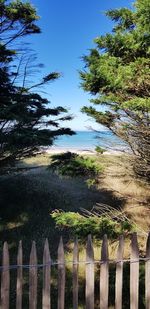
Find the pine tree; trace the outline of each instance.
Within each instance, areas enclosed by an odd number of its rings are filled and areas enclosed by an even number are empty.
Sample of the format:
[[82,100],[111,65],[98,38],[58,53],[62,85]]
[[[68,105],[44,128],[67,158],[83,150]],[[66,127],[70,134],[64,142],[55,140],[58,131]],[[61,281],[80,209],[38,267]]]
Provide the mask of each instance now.
[[[150,4],[149,0],[139,0],[135,1],[133,10],[125,8],[107,11],[106,14],[114,23],[113,31],[95,39],[96,48],[90,50],[90,54],[83,57],[85,65],[85,69],[79,73],[82,81],[81,85],[84,90],[96,97],[91,100],[92,106],[83,106],[82,111],[96,120],[96,122],[103,125],[127,142],[130,146],[134,154],[137,158],[136,163],[136,171],[142,175],[149,177],[150,173],[149,163],[150,165],[150,96],[150,14]],[[104,106],[103,111],[98,106]]]
[[0,166],[4,166],[9,163],[13,163],[18,159],[41,152],[41,146],[51,146],[56,138],[60,135],[67,134],[71,135],[74,133],[68,128],[64,128],[60,126],[61,121],[72,119],[68,114],[66,109],[60,106],[53,108],[50,107],[49,101],[34,90],[45,84],[56,80],[60,75],[59,73],[53,72],[42,78],[42,80],[35,84],[29,86],[26,81],[28,77],[29,68],[33,65],[29,62],[33,58],[30,54],[26,57],[24,47],[16,51],[16,42],[18,46],[20,42],[26,36],[40,33],[40,29],[36,23],[38,19],[35,8],[27,2],[23,2],[19,0],[14,1],[0,0],[0,71]]

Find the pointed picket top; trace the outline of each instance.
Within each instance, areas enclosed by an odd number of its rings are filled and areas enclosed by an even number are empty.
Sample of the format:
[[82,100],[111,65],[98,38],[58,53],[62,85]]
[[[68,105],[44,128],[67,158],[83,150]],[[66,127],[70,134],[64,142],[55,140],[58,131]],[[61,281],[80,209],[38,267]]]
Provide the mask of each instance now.
[[33,261],[34,263],[37,259],[36,248],[36,242],[34,241],[33,240],[32,244],[30,256],[30,259],[34,260]]
[[21,267],[23,264],[23,251],[22,246],[22,242],[20,239],[18,247],[17,262],[18,267]]
[[76,237],[74,241],[73,254],[73,261],[74,263],[78,262],[79,253],[78,246],[78,238]]
[[9,264],[9,254],[8,243],[5,241],[3,245],[3,265],[6,265],[6,269]]
[[23,257],[22,250],[22,240],[19,241],[18,250],[18,255],[17,260],[18,262],[22,261],[22,255]]
[[119,243],[117,253],[117,257],[116,272],[115,289],[115,309],[122,309],[122,299],[123,281],[123,261],[124,245],[124,238],[122,234],[119,238]]
[[42,303],[43,309],[50,309],[51,307],[51,258],[49,248],[48,238],[47,240],[46,238],[44,246],[43,259],[43,288],[42,299]]
[[3,250],[2,265],[4,269],[2,270],[1,281],[1,308],[4,309],[9,309],[9,298],[10,280],[9,262],[9,254],[8,243],[4,241]]
[[45,261],[50,264],[51,264],[51,259],[49,247],[49,243],[47,238],[46,238],[44,246],[43,259],[43,263]]
[[78,266],[79,258],[79,253],[78,244],[78,240],[79,239],[75,238],[73,252],[73,309],[78,309],[78,272],[79,264]]
[[22,296],[23,280],[23,267],[22,269],[23,261],[23,253],[22,246],[22,242],[20,239],[18,248],[17,263],[17,267],[18,265],[17,272],[17,277],[16,294],[16,309],[22,309]]
[[4,242],[3,249],[3,264],[6,268],[6,270],[8,265],[9,267],[9,254],[8,243],[6,242]]
[[119,261],[123,259],[124,247],[124,237],[125,236],[121,235],[119,237],[119,243],[117,253],[117,261]]
[[131,251],[130,260],[131,258],[130,265],[130,309],[138,309],[139,303],[139,250],[137,238],[137,233],[133,233],[131,239]]
[[150,309],[150,233],[149,231],[148,235],[146,247],[146,258],[148,259],[145,264],[145,297],[146,309]]
[[91,235],[88,235],[87,243],[86,250],[86,262],[89,262],[94,260],[94,253],[92,239]]
[[94,309],[94,253],[92,239],[91,235],[88,235],[86,250],[86,309]]
[[103,261],[107,261],[108,259],[108,241],[106,233],[103,237],[102,245],[101,254],[101,260]]
[[60,239],[58,249],[58,258],[59,260],[64,262],[64,249],[63,240],[61,236]]
[[32,266],[33,265],[37,265],[37,259],[36,246],[36,242],[34,241],[32,241],[32,243],[30,255],[30,265]]
[[134,259],[139,258],[139,248],[137,238],[137,234],[138,233],[134,232],[131,237],[131,259]]
[[100,276],[100,308],[103,309],[108,309],[108,302],[109,284],[109,260],[108,262],[109,257],[108,248],[108,244],[107,235],[104,235],[103,238],[101,252],[101,259]]
[[30,256],[30,260],[29,275],[29,309],[36,309],[37,307],[37,259],[36,248],[36,244],[34,240],[32,243],[32,244]]
[[64,309],[65,307],[65,258],[64,251],[63,240],[61,236],[58,248],[58,309]]
[[150,233],[149,231],[146,245],[146,258],[150,258]]

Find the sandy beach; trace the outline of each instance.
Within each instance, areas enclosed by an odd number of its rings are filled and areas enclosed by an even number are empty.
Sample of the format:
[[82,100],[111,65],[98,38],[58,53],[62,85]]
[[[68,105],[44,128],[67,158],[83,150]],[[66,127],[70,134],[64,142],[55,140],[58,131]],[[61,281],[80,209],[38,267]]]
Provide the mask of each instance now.
[[[86,148],[85,149],[73,148],[69,148],[53,146],[52,147],[45,149],[44,148],[45,153],[52,154],[52,155],[54,154],[68,152],[68,151],[74,153],[76,153],[80,155],[94,155],[99,154],[94,150]],[[128,151],[124,152],[126,151],[122,151],[110,149],[103,152],[105,153],[103,154],[108,155],[121,155],[127,153],[125,154],[129,154],[129,152]]]

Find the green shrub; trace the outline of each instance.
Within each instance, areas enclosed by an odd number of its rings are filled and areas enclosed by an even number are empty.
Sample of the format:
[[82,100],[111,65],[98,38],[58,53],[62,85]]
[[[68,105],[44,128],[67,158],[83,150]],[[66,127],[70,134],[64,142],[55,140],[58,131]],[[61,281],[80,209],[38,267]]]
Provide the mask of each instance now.
[[106,150],[103,148],[99,146],[97,146],[96,145],[95,150],[98,154],[103,154]]
[[86,185],[87,183],[88,188],[90,188],[96,185],[98,181],[97,180],[97,179],[90,178],[86,180]]
[[75,153],[67,152],[66,153],[54,155],[51,158],[51,163],[49,167],[51,169],[57,172],[61,175],[67,175],[72,177],[75,176],[82,176],[95,177],[99,174],[98,173],[103,171],[103,167],[95,162],[94,158],[86,157],[81,156]]
[[94,215],[87,217],[84,216],[78,213],[72,212],[65,212],[56,210],[52,214],[51,212],[51,217],[55,220],[56,226],[58,229],[62,230],[67,229],[73,235],[75,235],[79,237],[79,238],[83,238],[90,234],[99,239],[100,238],[105,234],[107,234],[109,238],[114,239],[116,238],[124,232],[129,232],[133,230],[133,225],[129,222],[125,220],[126,221],[120,221],[114,220],[103,215],[99,217],[99,216]]

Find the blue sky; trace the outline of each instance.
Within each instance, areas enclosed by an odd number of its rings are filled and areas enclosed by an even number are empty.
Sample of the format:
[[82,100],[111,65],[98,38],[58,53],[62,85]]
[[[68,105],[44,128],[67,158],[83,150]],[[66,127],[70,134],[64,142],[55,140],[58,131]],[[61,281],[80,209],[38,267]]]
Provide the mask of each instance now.
[[34,35],[28,39],[38,56],[38,62],[44,63],[45,67],[41,72],[42,76],[52,71],[63,73],[61,78],[45,88],[46,95],[50,100],[52,105],[55,106],[60,105],[69,108],[70,112],[76,117],[71,122],[67,122],[68,126],[75,130],[86,130],[86,127],[91,125],[95,128],[97,128],[96,124],[90,121],[88,117],[79,112],[83,105],[88,105],[88,102],[90,95],[84,92],[80,87],[80,82],[78,70],[82,69],[84,65],[81,58],[83,55],[88,53],[88,49],[94,47],[93,39],[100,35],[111,31],[112,27],[112,22],[108,20],[104,13],[106,10],[123,7],[132,7],[133,0],[78,0],[74,1],[64,0],[32,0],[31,2],[37,9],[38,14],[40,17],[38,24],[41,28],[42,32],[40,35]]

